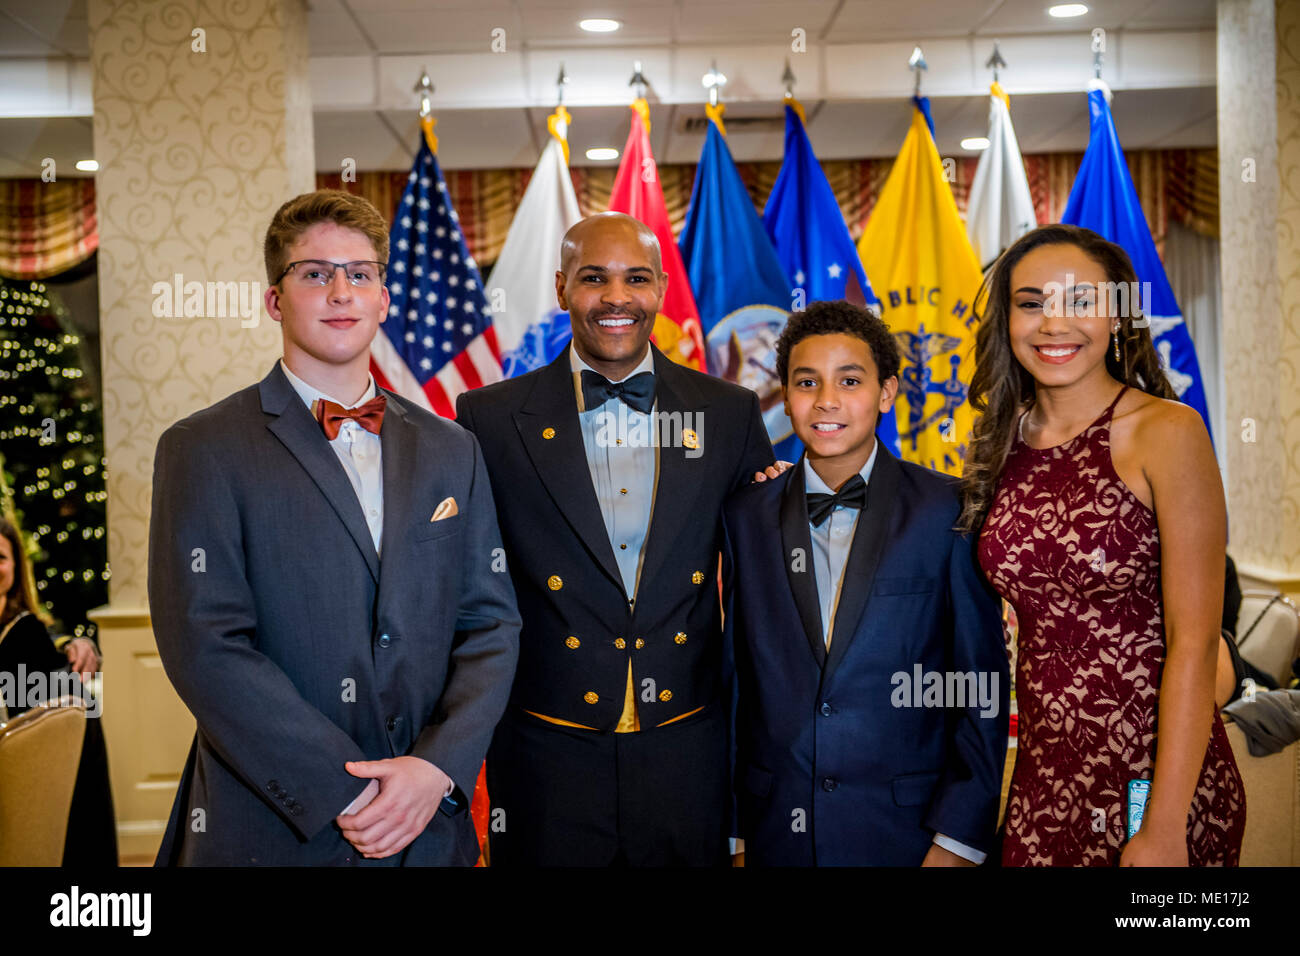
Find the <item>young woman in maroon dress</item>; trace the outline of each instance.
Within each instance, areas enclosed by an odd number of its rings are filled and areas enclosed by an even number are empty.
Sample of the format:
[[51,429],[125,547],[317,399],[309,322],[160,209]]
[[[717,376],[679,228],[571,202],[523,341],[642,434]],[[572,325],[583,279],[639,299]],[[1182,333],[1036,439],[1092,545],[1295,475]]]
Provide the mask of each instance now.
[[[1105,284],[1135,282],[1128,254],[1089,230],[1054,224],[1033,230],[1004,252],[987,277],[970,398],[977,417],[963,475],[963,530],[979,530],[979,559],[991,583],[1015,609],[1019,620],[1017,675],[1018,747],[1005,816],[1004,865],[1237,865],[1246,814],[1242,782],[1212,698],[1223,591],[1226,517],[1223,488],[1207,431],[1196,411],[1177,402],[1136,304],[1108,296]],[[1127,786],[1134,778],[1152,781],[1141,830],[1127,840]]]

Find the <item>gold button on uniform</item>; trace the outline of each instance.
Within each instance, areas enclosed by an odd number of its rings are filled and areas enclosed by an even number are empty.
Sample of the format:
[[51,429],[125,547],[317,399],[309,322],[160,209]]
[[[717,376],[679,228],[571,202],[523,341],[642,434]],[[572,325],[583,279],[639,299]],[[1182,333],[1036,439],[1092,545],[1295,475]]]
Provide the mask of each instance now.
[[705,575],[703,571],[698,570],[693,573],[691,579],[694,584],[698,585],[703,583]]
[[664,702],[670,701],[672,697],[672,691],[664,689],[666,690],[661,691],[659,695],[659,699]]
[[624,543],[619,545],[620,549],[621,550],[626,550],[628,546]]
[[629,490],[625,488],[621,488],[623,489],[620,489],[620,494],[623,495],[627,495]]
[[550,590],[557,591],[561,589],[563,585],[562,579],[557,575],[551,575],[547,580],[547,585]]
[[594,704],[598,702],[599,698],[597,694],[593,691],[589,691],[584,696],[584,700],[589,704]]
[[574,636],[570,636],[566,638],[565,644],[569,649],[577,649],[580,645],[580,641]]
[[548,427],[543,430],[542,435],[544,439],[549,440],[554,438],[556,434],[555,428]]
[[683,632],[678,632],[674,637],[674,641],[679,645],[685,644],[687,641],[687,635]]
[[625,649],[626,645],[626,640],[620,637],[615,639],[614,642],[615,647],[620,650]]
[[645,643],[643,639],[639,638],[635,640],[635,648],[639,649],[643,648]]

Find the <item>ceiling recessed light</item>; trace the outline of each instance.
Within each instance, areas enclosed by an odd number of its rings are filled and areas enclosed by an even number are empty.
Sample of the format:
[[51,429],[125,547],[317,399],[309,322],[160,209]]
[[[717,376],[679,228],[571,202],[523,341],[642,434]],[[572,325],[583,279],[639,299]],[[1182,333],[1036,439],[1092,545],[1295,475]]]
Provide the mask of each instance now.
[[1047,12],[1051,16],[1057,18],[1072,18],[1085,15],[1088,11],[1088,7],[1084,4],[1078,3],[1071,3],[1067,4],[1060,4],[1049,7]]
[[583,31],[598,33],[608,33],[616,31],[621,28],[621,24],[618,20],[603,18],[590,18],[579,21],[579,26]]
[[589,160],[598,161],[605,161],[619,158],[619,149],[611,147],[598,147],[586,149],[586,156]]
[[98,162],[92,159],[79,161],[75,164],[77,170],[87,172],[94,172],[98,170],[99,166]]
[[989,147],[990,143],[986,137],[969,137],[961,140],[961,148],[967,150],[983,150]]

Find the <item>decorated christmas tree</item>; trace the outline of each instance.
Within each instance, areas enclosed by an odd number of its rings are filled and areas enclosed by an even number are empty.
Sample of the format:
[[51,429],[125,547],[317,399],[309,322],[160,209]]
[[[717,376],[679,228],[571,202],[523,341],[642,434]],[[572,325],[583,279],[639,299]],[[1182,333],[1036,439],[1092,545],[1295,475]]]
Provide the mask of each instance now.
[[38,599],[58,623],[55,634],[94,636],[94,625],[87,620],[87,611],[106,603],[108,582],[104,460],[101,413],[98,400],[87,385],[80,359],[81,337],[65,329],[65,309],[43,283],[0,278],[0,454],[13,511],[31,547]]

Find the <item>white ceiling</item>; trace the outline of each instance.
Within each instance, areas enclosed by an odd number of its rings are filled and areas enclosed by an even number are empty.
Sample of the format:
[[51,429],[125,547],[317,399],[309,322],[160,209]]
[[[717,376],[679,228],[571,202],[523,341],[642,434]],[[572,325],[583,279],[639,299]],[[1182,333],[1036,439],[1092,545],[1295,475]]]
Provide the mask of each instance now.
[[[823,159],[894,155],[909,123],[907,52],[920,41],[930,62],[924,88],[931,96],[940,151],[958,156],[960,138],[984,133],[987,113],[985,58],[996,37],[1010,65],[1003,75],[1023,152],[1081,150],[1087,141],[1087,100],[1080,90],[1090,73],[1089,30],[1101,25],[1111,41],[1103,74],[1116,90],[1113,111],[1125,148],[1210,147],[1216,143],[1214,55],[1215,0],[1093,0],[1085,17],[1063,22],[1046,16],[1047,0],[752,0],[616,0],[309,0],[317,169],[337,170],[346,156],[363,169],[405,169],[418,138],[411,86],[423,65],[434,78],[441,160],[446,168],[532,166],[543,141],[559,61],[572,77],[565,96],[574,118],[570,135],[575,165],[588,145],[622,146],[627,134],[631,60],[640,57],[651,86],[653,146],[661,163],[695,162],[704,136],[685,127],[704,115],[699,75],[715,54],[727,75],[728,119],[765,118],[767,123],[730,125],[728,140],[737,160],[777,160],[782,153],[780,75],[794,29],[806,30],[808,53],[793,59],[815,149]],[[88,70],[89,43],[85,0],[0,0],[0,88],[12,77],[28,78],[21,94],[41,116],[0,107],[0,176],[38,176],[41,157],[56,157],[60,175],[93,152]],[[610,16],[625,24],[615,35],[584,34],[575,23],[587,16]],[[487,52],[495,28],[505,29],[506,55]]]
[[[578,3],[561,0],[308,0],[309,38],[313,55],[385,54],[428,54],[483,51],[493,27],[506,28],[509,46],[536,49],[583,46],[604,48],[642,45],[771,42],[802,26],[810,42],[846,43],[929,37],[1028,35],[1104,27],[1111,30],[1213,29],[1215,21],[1216,0],[1090,0],[1087,15],[1067,21],[1052,19],[1044,13],[1051,0],[747,0],[621,0]],[[0,0],[0,57],[90,56],[86,0]],[[585,34],[576,27],[578,19],[604,15],[625,23],[616,34]]]

